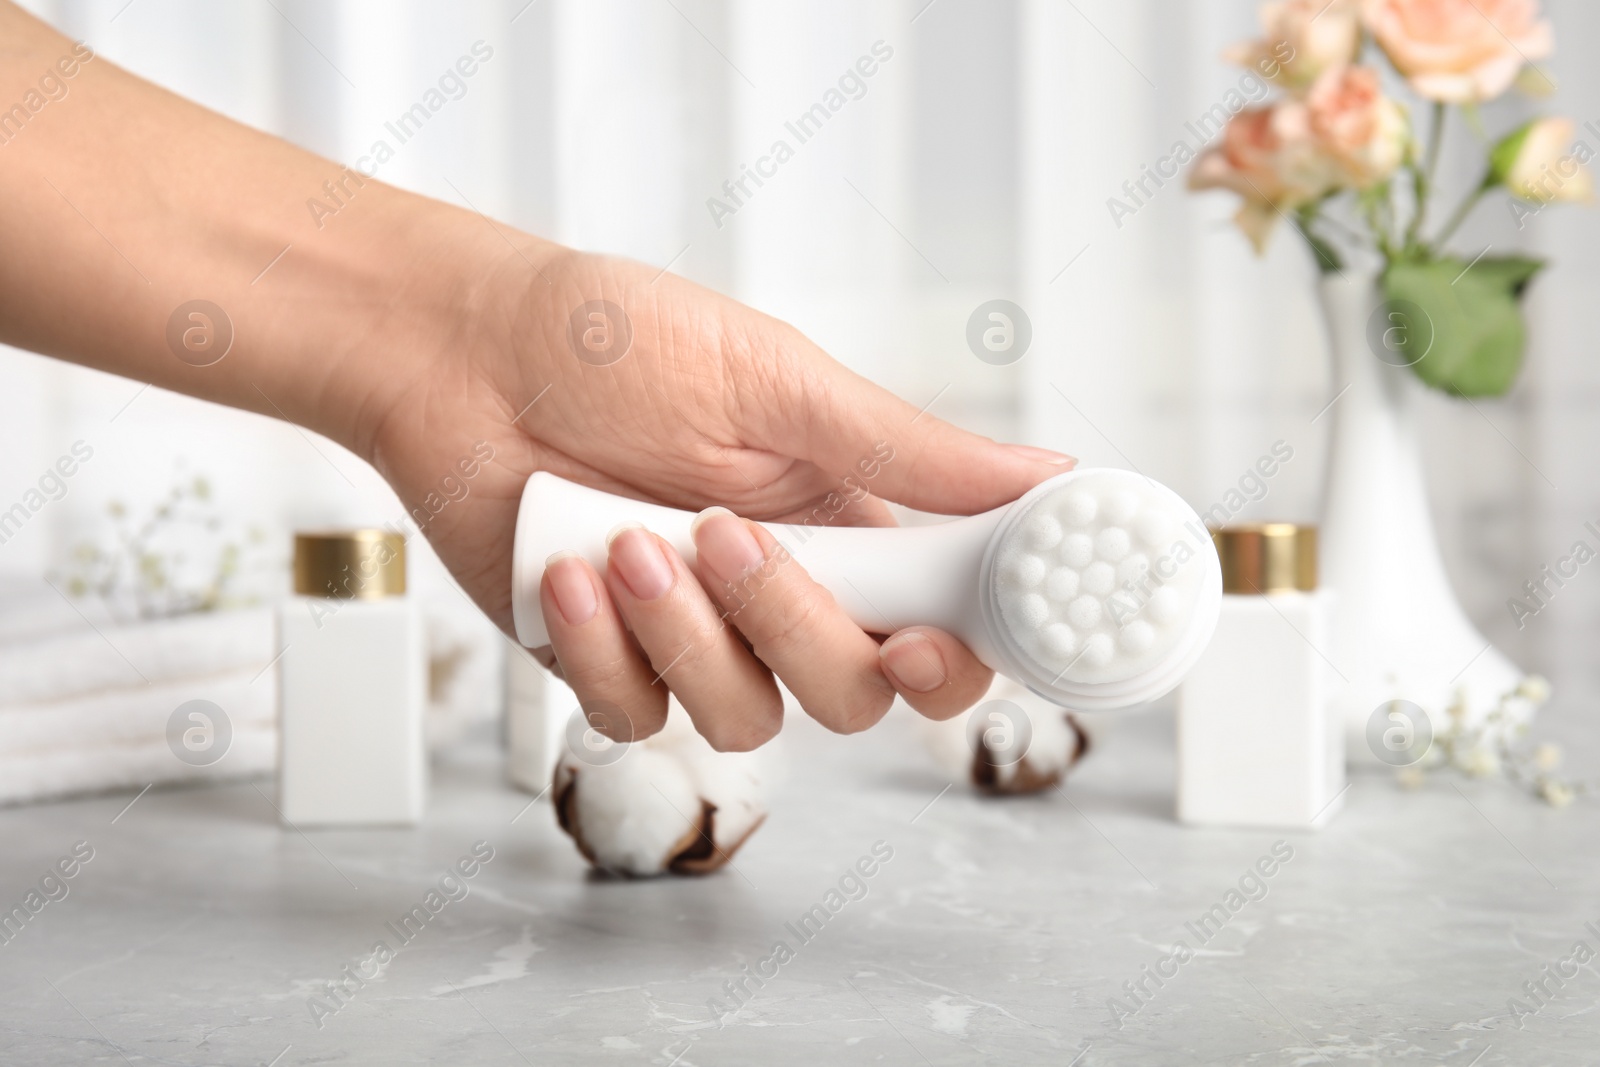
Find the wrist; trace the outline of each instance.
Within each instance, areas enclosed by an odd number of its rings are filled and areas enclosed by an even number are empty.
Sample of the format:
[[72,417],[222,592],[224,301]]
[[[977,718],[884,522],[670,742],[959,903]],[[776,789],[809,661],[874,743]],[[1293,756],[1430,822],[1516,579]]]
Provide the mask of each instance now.
[[311,254],[300,274],[298,299],[284,304],[286,390],[301,410],[282,412],[377,465],[381,438],[400,410],[418,410],[409,401],[439,387],[468,369],[463,365],[486,325],[497,320],[494,308],[506,275],[532,272],[524,258],[537,263],[555,247],[457,207],[380,185],[368,210],[339,221],[342,231]]

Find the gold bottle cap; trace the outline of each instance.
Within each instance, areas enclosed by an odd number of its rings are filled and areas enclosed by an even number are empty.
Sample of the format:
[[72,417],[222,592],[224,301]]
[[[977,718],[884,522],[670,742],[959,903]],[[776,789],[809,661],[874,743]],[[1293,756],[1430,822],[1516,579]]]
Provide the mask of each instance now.
[[298,595],[346,599],[376,599],[404,594],[406,590],[405,542],[400,534],[381,529],[350,529],[300,532],[295,535],[293,558],[293,590]]
[[1317,587],[1317,530],[1315,526],[1287,523],[1261,523],[1213,528],[1211,533],[1221,561],[1224,593],[1233,594],[1263,594],[1290,591],[1314,591]]

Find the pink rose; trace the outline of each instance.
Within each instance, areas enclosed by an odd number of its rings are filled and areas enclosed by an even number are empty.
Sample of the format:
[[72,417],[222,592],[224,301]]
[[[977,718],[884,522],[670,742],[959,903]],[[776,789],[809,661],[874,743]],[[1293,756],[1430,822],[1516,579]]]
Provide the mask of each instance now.
[[1341,175],[1336,164],[1313,137],[1307,105],[1291,99],[1266,107],[1246,109],[1235,115],[1226,127],[1220,144],[1206,151],[1196,163],[1188,182],[1193,190],[1220,188],[1235,192],[1245,200],[1234,219],[1260,253],[1279,216],[1317,198],[1337,186]]
[[1405,161],[1410,139],[1407,119],[1398,104],[1382,95],[1378,72],[1369,67],[1347,67],[1327,70],[1314,85],[1306,99],[1312,133],[1343,172],[1346,184],[1364,190],[1386,179]]
[[1281,0],[1264,4],[1260,13],[1263,38],[1230,48],[1225,54],[1227,61],[1255,70],[1297,94],[1304,93],[1323,71],[1353,62],[1360,46],[1361,32],[1355,0]]
[[1467,103],[1495,98],[1511,86],[1525,63],[1545,58],[1553,48],[1551,25],[1539,17],[1538,0],[1366,0],[1363,15],[1368,28],[1395,66],[1423,98],[1446,103]]

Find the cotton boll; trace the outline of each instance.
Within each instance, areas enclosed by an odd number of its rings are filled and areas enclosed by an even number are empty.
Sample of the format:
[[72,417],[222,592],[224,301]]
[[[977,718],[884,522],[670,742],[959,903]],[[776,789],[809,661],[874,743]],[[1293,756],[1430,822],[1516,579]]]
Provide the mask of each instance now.
[[1094,559],[1094,541],[1088,534],[1076,533],[1064,538],[1060,551],[1060,557],[1068,566],[1081,569],[1087,566]]
[[662,874],[681,850],[692,845],[699,834],[703,806],[688,768],[672,754],[635,745],[615,763],[593,766],[564,757],[565,789],[558,791],[558,809],[563,825],[586,857],[599,869],[635,876]]
[[967,716],[958,717],[959,728],[947,726],[944,741],[948,751],[954,745],[950,738],[959,737],[965,746],[970,781],[983,792],[1000,795],[1019,795],[1039,792],[1058,786],[1070,768],[1088,751],[1088,738],[1073,718],[1061,709],[1007,678],[998,675],[984,700],[1006,700],[1026,715],[1027,745],[1020,759],[1011,754],[996,755],[983,748],[980,734],[980,750],[973,752],[967,739]]
[[[718,753],[706,746],[706,752],[689,765],[700,799],[714,808],[712,838],[717,846],[712,855],[701,857],[713,869],[724,861],[722,855],[731,856],[765,819],[767,812],[764,783],[758,755],[754,752]],[[674,869],[692,872],[691,860],[681,854]]]
[[708,873],[724,865],[767,816],[760,754],[716,752],[694,729],[691,720],[674,699],[664,728],[651,738],[632,744],[613,761],[594,766],[571,751],[563,754],[556,770],[553,790],[558,821],[583,854],[596,868],[632,876]]

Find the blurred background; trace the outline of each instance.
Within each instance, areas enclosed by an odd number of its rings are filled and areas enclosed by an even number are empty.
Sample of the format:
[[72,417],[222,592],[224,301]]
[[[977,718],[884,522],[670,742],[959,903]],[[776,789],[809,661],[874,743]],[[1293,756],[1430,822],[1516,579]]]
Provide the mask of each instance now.
[[[336,0],[25,0],[24,6],[139,75],[251,125],[351,165],[479,41],[492,52],[462,91],[376,170],[378,177],[583,249],[620,254],[677,272],[794,323],[845,363],[940,417],[993,436],[1064,449],[1088,464],[1132,467],[1169,484],[1204,511],[1280,440],[1294,457],[1239,518],[1316,518],[1331,392],[1310,257],[1287,231],[1258,259],[1231,225],[1232,197],[1191,195],[1172,180],[1118,224],[1106,203],[1164,154],[1241,76],[1218,58],[1225,44],[1255,34],[1255,0],[910,0],[874,3],[705,0],[483,0],[445,4]],[[66,493],[0,547],[0,572],[14,589],[51,574],[64,583],[91,581],[95,551],[149,518],[189,527],[172,553],[204,574],[226,571],[228,597],[271,596],[285,588],[289,530],[316,523],[384,523],[403,511],[384,483],[349,452],[288,425],[0,348],[0,501],[16,501],[77,440],[95,450]],[[1510,398],[1469,404],[1428,396],[1426,451],[1438,531],[1458,593],[1485,635],[1556,688],[1543,731],[1581,743],[1588,699],[1599,688],[1600,578],[1586,570],[1520,631],[1505,603],[1600,517],[1600,367],[1591,344],[1600,214],[1580,207],[1546,211],[1520,232],[1498,202],[1477,214],[1458,247],[1532,250],[1556,262],[1533,286],[1529,363]],[[1600,47],[1600,7],[1554,0],[1556,99],[1539,103],[1511,96],[1486,108],[1485,125],[1498,132],[1535,108],[1600,120],[1600,72],[1578,60]],[[708,205],[761,156],[862,57],[877,54],[877,69],[845,105],[730,214]],[[1032,322],[1032,346],[1016,364],[992,367],[968,349],[966,323],[980,303],[999,298],[1019,304]],[[413,579],[499,656],[507,652],[417,541]],[[462,716],[489,717],[498,705],[490,684],[465,701]],[[1471,154],[1470,132],[1457,127],[1445,156]]]

